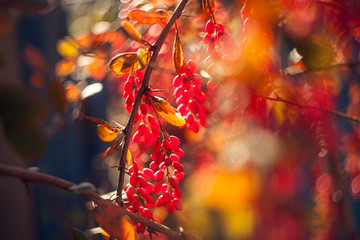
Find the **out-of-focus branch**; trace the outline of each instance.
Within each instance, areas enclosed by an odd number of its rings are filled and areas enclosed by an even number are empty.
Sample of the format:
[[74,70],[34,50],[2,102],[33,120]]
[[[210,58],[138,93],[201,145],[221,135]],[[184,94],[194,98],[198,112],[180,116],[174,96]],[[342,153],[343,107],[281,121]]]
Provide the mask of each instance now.
[[[77,185],[73,183],[60,178],[55,177],[47,174],[31,170],[16,167],[12,167],[0,164],[0,175],[3,175],[18,178],[29,182],[33,182],[40,183],[53,186],[67,191],[72,192],[70,188]],[[144,217],[126,210],[122,206],[114,205],[117,207],[132,220],[138,222],[152,230],[161,233],[165,235],[171,239],[186,239],[187,236],[184,233],[175,231],[163,225],[150,220]],[[82,197],[90,201],[92,201],[97,205],[102,205],[106,200],[106,204],[109,204],[108,200],[104,199],[97,194],[92,192],[80,195]]]
[[294,77],[309,73],[319,71],[327,71],[344,67],[353,68],[360,65],[360,61],[355,61],[351,62],[341,63],[336,64],[323,66],[319,67],[314,67],[301,71],[293,73],[288,73],[284,75],[286,76]]
[[296,103],[298,102],[293,102],[278,96],[274,97],[263,96],[261,95],[257,95],[257,97],[268,100],[273,101],[280,102],[301,108],[315,109],[316,110],[326,112],[332,115],[351,121],[355,122],[360,123],[360,117],[354,116],[349,115],[345,113],[321,107],[311,105]]
[[134,120],[136,115],[143,96],[148,89],[149,82],[152,71],[159,52],[163,44],[168,33],[175,22],[179,17],[183,11],[188,1],[189,0],[182,0],[179,4],[172,15],[167,24],[164,28],[159,37],[152,47],[153,51],[147,68],[144,75],[143,80],[138,93],[135,99],[133,108],[130,115],[128,122],[124,130],[125,138],[123,146],[119,163],[119,176],[117,192],[117,203],[121,205],[122,203],[122,191],[124,186],[125,168],[125,161],[129,145],[131,138],[131,134],[134,123]]

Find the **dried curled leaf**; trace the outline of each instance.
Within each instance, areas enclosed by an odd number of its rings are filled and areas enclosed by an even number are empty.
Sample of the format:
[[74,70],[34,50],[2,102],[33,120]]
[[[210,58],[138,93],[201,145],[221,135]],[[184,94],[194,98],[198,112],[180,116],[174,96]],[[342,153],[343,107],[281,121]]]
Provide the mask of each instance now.
[[163,22],[163,20],[168,19],[168,16],[156,14],[157,13],[152,13],[145,11],[135,9],[137,10],[133,10],[128,13],[128,17],[132,20],[145,24],[153,24],[161,22]]
[[111,61],[109,65],[110,68],[114,73],[119,75],[133,72],[135,70],[139,67],[140,63],[139,64],[137,53],[135,52],[131,52],[129,53],[122,53],[115,56]]
[[122,26],[124,30],[128,35],[131,38],[135,41],[139,42],[140,43],[144,43],[144,41],[142,37],[133,26],[132,24],[126,21],[125,20],[122,24]]
[[113,238],[121,240],[136,240],[136,233],[135,228],[132,224],[130,219],[123,213],[119,206],[109,201],[104,201],[100,203],[102,204],[96,207],[94,211],[95,213],[95,219],[102,229]]
[[173,61],[175,69],[177,73],[180,73],[181,67],[183,64],[183,53],[181,44],[179,36],[177,31],[176,30],[176,35],[174,40],[173,53]]
[[178,127],[185,125],[185,121],[179,112],[168,103],[164,98],[156,96],[150,96],[150,98],[158,114],[166,120],[169,124],[176,126],[180,126]]
[[216,0],[202,0],[202,5],[203,9],[206,13],[207,14],[210,16],[214,14],[216,10]]
[[115,152],[115,150],[119,150],[121,148],[122,142],[123,139],[121,137],[117,142],[110,147],[98,157],[101,159],[102,159],[109,156]]

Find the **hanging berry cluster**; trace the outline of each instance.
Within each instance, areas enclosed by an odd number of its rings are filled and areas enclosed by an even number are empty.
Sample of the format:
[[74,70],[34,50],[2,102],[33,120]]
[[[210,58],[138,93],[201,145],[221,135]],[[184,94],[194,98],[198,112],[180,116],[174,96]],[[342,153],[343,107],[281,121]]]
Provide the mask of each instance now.
[[[125,152],[128,167],[122,167],[120,162],[120,174],[126,173],[129,177],[129,181],[124,188],[127,198],[117,201],[132,212],[154,221],[151,209],[155,207],[165,207],[171,213],[182,208],[182,192],[179,186],[179,182],[184,179],[184,166],[179,162],[184,153],[180,146],[180,139],[168,133],[164,128],[164,121],[172,125],[198,132],[201,124],[205,128],[207,124],[206,118],[207,110],[204,104],[206,96],[201,87],[203,82],[201,76],[197,74],[198,66],[193,60],[184,61],[183,53],[178,30],[175,23],[175,39],[173,49],[173,59],[176,76],[173,80],[174,93],[178,108],[173,108],[166,99],[157,95],[158,90],[149,88],[149,77],[148,70],[153,67],[154,61],[149,65],[148,61],[158,54],[155,49],[159,47],[158,41],[153,45],[145,40],[129,22],[124,22],[122,26],[127,35],[135,41],[145,46],[136,52],[128,52],[119,54],[112,59],[109,65],[110,69],[117,75],[122,75],[121,79],[126,79],[123,83],[123,96],[125,100],[125,108],[130,114],[130,118],[126,127],[114,127],[102,120],[93,118],[87,118],[99,124],[101,132],[102,140],[112,141],[121,136],[110,148],[103,153],[101,157],[109,156],[116,150],[122,150],[121,160]],[[131,20],[146,24],[152,24],[159,23],[167,26],[170,17],[162,11],[152,13],[140,10],[133,10],[127,15]],[[152,147],[152,152],[143,168],[137,161],[132,159],[132,155],[128,148],[130,140],[141,147]],[[138,232],[143,232],[147,229],[139,223],[135,223]],[[134,127],[134,135],[130,135]],[[122,195],[118,189],[118,197]],[[119,186],[120,191],[124,186]],[[146,69],[145,75],[142,70]]]
[[192,60],[188,60],[187,64],[183,64],[180,69],[179,74],[174,77],[172,84],[175,89],[174,91],[174,95],[176,98],[176,102],[178,106],[178,110],[185,119],[187,128],[197,133],[200,129],[200,125],[207,128],[206,114],[207,110],[204,104],[206,97],[205,93],[201,90],[201,86],[203,81],[200,75],[196,74],[198,67],[196,63]]

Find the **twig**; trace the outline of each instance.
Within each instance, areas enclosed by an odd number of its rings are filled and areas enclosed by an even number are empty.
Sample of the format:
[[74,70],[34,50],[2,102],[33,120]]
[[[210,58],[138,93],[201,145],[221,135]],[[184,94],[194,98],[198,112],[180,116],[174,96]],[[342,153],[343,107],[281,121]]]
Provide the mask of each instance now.
[[130,115],[128,122],[124,130],[125,138],[124,144],[123,146],[119,163],[119,176],[117,192],[117,202],[120,206],[122,203],[122,193],[124,182],[125,173],[124,171],[125,161],[129,144],[131,138],[131,134],[135,117],[137,113],[143,95],[148,89],[149,82],[150,78],[153,68],[153,66],[157,58],[159,52],[164,42],[166,37],[172,26],[181,14],[184,8],[188,1],[189,0],[181,0],[181,1],[175,10],[173,14],[164,28],[156,42],[153,45],[153,51],[147,68],[144,75],[143,80],[138,93],[135,99],[133,108]]
[[354,61],[352,62],[341,63],[330,65],[328,65],[320,67],[314,67],[307,69],[303,71],[297,72],[292,74],[290,73],[285,74],[285,76],[294,77],[305,74],[318,71],[326,71],[343,67],[346,67],[353,68],[359,65],[360,65],[360,61]]
[[342,112],[337,111],[321,107],[310,105],[302,104],[290,101],[278,96],[274,98],[272,97],[257,95],[257,97],[268,100],[286,103],[287,104],[302,108],[306,108],[313,109],[326,112],[332,115],[348,120],[355,122],[360,123],[360,117],[354,116],[349,115]]
[[[34,171],[16,167],[12,167],[0,164],[0,175],[3,175],[17,178],[31,182],[35,182],[53,186],[67,191],[71,192],[70,187],[77,185],[63,179],[39,172]],[[138,222],[147,227],[157,232],[159,232],[169,237],[169,239],[185,239],[186,237],[183,233],[175,231],[163,225],[150,220],[144,217],[126,210],[122,206],[114,205],[117,207],[132,220]],[[95,193],[87,193],[80,196],[90,201],[92,201],[97,205],[103,205],[105,200],[107,205],[109,201],[104,199]]]

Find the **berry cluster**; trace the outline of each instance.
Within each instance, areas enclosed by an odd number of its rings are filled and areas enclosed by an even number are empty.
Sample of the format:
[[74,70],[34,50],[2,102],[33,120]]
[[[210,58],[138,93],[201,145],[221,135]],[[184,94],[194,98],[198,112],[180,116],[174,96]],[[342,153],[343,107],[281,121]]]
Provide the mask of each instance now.
[[217,51],[216,45],[217,41],[219,44],[221,39],[222,41],[222,36],[224,36],[225,32],[224,26],[220,23],[216,23],[215,19],[209,19],[206,24],[205,26],[205,30],[206,34],[204,36],[203,41],[207,46],[208,44],[207,50],[207,54],[210,55]]
[[131,112],[133,107],[134,101],[137,95],[142,82],[143,76],[143,72],[139,71],[141,70],[137,70],[136,69],[135,74],[129,74],[124,84],[124,91],[125,105],[126,109],[129,113]]
[[140,112],[136,115],[134,123],[136,124],[139,120],[143,121],[139,124],[137,131],[134,134],[132,139],[134,143],[144,142],[146,146],[150,147],[151,146],[152,146],[156,139],[160,137],[159,130],[159,123],[158,123],[153,115],[149,113],[148,109],[149,105],[142,103],[140,106]]
[[205,127],[207,126],[206,116],[207,110],[204,104],[206,97],[204,93],[201,89],[201,85],[203,81],[200,75],[196,74],[198,67],[196,63],[192,60],[188,60],[187,64],[183,64],[179,73],[173,80],[172,84],[175,88],[174,93],[180,114],[184,117],[187,124],[186,125],[189,129],[197,133],[201,125]]
[[[128,172],[130,176],[129,183],[125,188],[125,192],[128,198],[124,202],[124,206],[131,212],[138,213],[147,218],[153,220],[153,215],[150,209],[156,206],[158,207],[165,206],[169,212],[182,209],[182,205],[181,200],[182,196],[182,192],[178,185],[180,180],[184,179],[183,167],[179,162],[184,153],[179,147],[180,141],[176,136],[167,136],[164,139],[156,141],[153,147],[154,151],[151,155],[149,168],[143,168],[141,171],[135,161],[130,167]],[[145,231],[145,227],[138,223],[136,223],[137,231],[141,233]],[[151,183],[152,179],[156,184]]]

